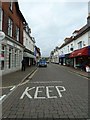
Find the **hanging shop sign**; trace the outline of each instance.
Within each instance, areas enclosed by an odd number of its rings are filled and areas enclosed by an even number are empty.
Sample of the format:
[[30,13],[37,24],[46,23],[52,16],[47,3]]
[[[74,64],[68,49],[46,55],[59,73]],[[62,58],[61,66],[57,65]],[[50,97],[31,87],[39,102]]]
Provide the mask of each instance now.
[[0,40],[3,40],[5,37],[5,33],[1,31],[0,32]]

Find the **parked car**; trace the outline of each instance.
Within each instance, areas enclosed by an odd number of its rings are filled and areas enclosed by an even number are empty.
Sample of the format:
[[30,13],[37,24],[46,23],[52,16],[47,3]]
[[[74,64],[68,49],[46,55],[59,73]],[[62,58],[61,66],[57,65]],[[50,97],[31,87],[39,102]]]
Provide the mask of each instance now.
[[47,67],[47,63],[46,60],[41,59],[38,63],[38,66],[41,67]]

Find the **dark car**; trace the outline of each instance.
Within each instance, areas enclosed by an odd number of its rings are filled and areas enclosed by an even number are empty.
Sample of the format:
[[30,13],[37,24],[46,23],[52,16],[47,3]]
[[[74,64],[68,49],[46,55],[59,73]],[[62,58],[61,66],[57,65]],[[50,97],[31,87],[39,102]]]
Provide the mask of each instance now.
[[41,60],[38,62],[38,66],[41,67],[47,67],[47,65],[46,60]]

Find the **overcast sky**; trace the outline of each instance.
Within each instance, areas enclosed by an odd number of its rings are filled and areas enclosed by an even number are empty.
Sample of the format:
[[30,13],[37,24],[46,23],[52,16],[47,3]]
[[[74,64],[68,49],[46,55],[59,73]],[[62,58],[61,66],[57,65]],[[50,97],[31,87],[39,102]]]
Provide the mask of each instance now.
[[29,0],[22,2],[21,0],[17,0],[19,1],[19,6],[22,13],[29,25],[32,31],[31,30],[31,34],[34,38],[35,36],[36,44],[40,49],[41,50],[42,56],[49,56],[51,51],[57,46],[63,43],[64,38],[69,37],[71,36],[73,31],[79,29],[85,25],[87,21],[88,11],[88,3],[86,2],[54,2],[41,0],[44,2],[38,1],[40,2],[36,2],[32,0],[29,1]]

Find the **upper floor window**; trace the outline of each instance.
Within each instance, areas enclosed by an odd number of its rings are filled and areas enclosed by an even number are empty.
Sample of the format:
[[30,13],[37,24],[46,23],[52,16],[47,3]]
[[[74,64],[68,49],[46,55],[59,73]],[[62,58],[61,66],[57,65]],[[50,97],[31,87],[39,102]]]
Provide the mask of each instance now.
[[82,41],[81,41],[79,42],[78,43],[78,49],[82,48]]
[[68,47],[68,53],[69,51],[69,45]]
[[1,8],[0,9],[0,29],[2,32],[2,26],[3,16],[3,12]]
[[16,25],[16,40],[19,41],[19,31],[20,31],[18,27]]
[[73,51],[73,44],[71,44],[71,46],[70,50]]
[[8,34],[11,38],[12,36],[12,23],[13,23],[11,19],[9,17],[8,22]]
[[13,8],[13,2],[10,2],[10,9],[12,12]]

